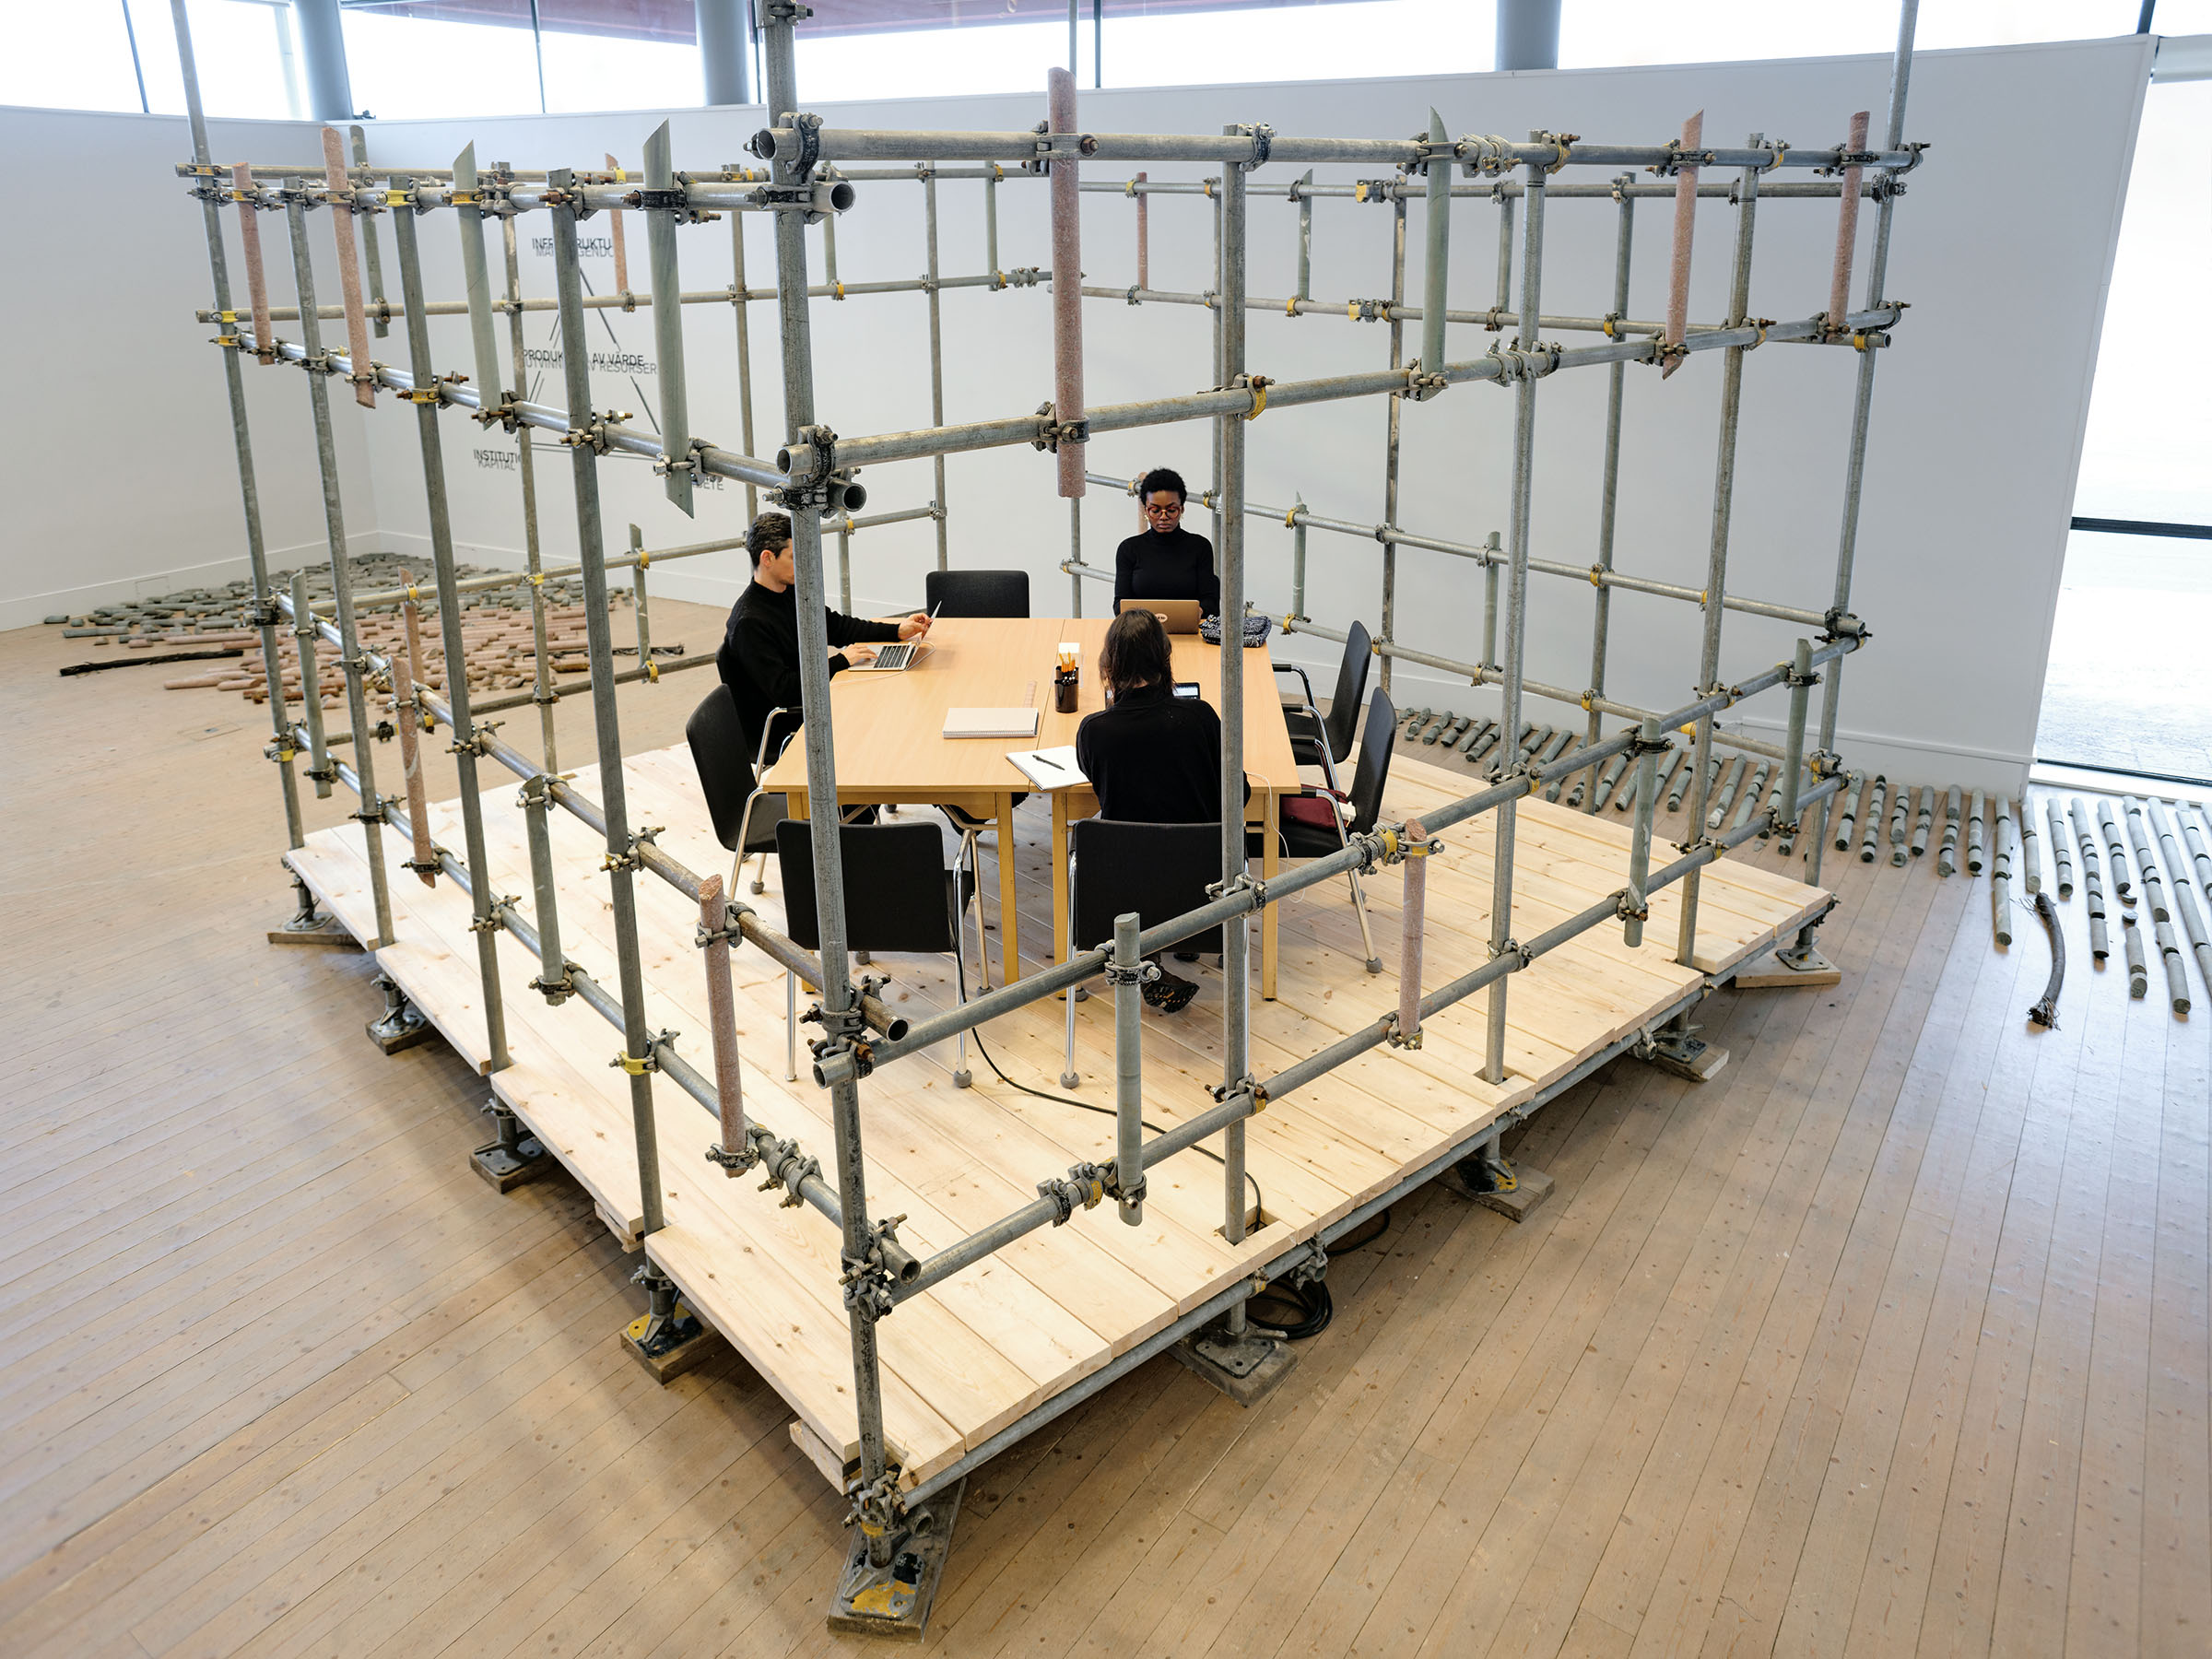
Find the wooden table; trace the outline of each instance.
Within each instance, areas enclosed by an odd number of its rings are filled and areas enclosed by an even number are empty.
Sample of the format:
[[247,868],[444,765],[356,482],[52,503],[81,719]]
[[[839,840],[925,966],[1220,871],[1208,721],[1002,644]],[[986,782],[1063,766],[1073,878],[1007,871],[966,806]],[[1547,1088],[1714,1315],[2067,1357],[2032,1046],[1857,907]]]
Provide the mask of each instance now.
[[[945,739],[941,734],[947,708],[1038,705],[1042,711],[1036,747],[1073,744],[1080,718],[1105,706],[1095,664],[1109,619],[1103,618],[941,618],[931,632],[931,648],[914,666],[900,674],[845,673],[831,679],[831,703],[840,806],[898,803],[954,806],[998,823],[1003,982],[1019,977],[1013,819],[1014,796],[1040,792],[1005,756],[1024,744],[1018,739]],[[1245,655],[1244,767],[1253,786],[1246,821],[1265,828],[1264,874],[1277,870],[1278,800],[1301,787],[1266,652],[1253,649]],[[1098,810],[1095,793],[1086,786],[1051,792],[1053,959],[1065,961],[1067,952],[1067,825]],[[1219,649],[1193,635],[1171,635],[1176,679],[1198,682],[1206,700],[1219,707]],[[794,817],[809,813],[803,738],[789,745],[766,779],[767,788],[788,795]],[[1064,640],[1081,644],[1083,669],[1078,709],[1064,715],[1052,707],[1056,645]],[[1263,915],[1262,995],[1277,994],[1277,924],[1272,907]]]

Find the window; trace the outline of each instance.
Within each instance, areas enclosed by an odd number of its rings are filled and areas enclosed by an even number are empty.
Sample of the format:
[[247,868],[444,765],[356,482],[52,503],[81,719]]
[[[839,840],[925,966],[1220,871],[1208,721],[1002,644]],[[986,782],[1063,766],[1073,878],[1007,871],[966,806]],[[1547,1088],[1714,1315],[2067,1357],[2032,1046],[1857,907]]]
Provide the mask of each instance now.
[[[64,6],[43,0],[0,0],[0,24],[10,49],[0,56],[0,103],[39,107],[182,113],[184,100],[168,0],[84,0]],[[196,46],[204,105],[210,117],[286,118],[304,114],[303,86],[289,0],[190,0],[188,13]]]

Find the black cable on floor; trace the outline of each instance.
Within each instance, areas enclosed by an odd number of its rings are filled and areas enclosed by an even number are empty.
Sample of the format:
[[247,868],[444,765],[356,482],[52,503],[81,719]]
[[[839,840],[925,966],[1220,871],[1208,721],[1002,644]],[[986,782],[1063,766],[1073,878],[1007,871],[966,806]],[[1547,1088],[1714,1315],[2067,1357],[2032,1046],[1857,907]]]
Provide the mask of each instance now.
[[[1007,1086],[1035,1098],[1112,1117],[1117,1115],[1115,1109],[1077,1100],[1067,1096],[1052,1093],[1019,1083],[1006,1075],[983,1044],[979,1028],[970,1030],[971,1038],[993,1072]],[[1265,1216],[1264,1197],[1259,1182],[1247,1170],[1246,1180],[1253,1191],[1255,1207]],[[1189,1148],[1218,1163],[1225,1163],[1225,1159],[1201,1146]],[[1160,1125],[1140,1119],[1142,1126],[1157,1134],[1165,1132]]]

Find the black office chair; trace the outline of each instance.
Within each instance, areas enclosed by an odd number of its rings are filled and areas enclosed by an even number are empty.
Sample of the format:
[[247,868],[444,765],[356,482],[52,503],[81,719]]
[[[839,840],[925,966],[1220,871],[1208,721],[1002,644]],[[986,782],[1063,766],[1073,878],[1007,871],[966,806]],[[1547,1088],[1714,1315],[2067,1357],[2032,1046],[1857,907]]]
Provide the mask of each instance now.
[[[1077,820],[1070,833],[1069,947],[1075,953],[1112,941],[1116,916],[1135,911],[1142,928],[1156,925],[1210,902],[1207,888],[1221,881],[1221,824],[1159,824],[1094,818]],[[1219,953],[1224,947],[1219,926],[1167,943],[1184,951]],[[1076,996],[1068,995],[1066,1069],[1061,1080],[1064,1087],[1074,1088],[1080,1081],[1075,1067]]]
[[1029,618],[1030,614],[1029,576],[1026,571],[930,571],[925,577],[925,606],[931,614],[947,618]]
[[754,894],[763,891],[766,854],[775,847],[775,824],[788,815],[787,797],[763,794],[758,782],[801,724],[797,710],[771,710],[766,728],[757,738],[747,732],[729,686],[718,682],[692,712],[686,724],[687,738],[718,841],[735,854],[727,891],[734,897],[744,861],[758,853],[761,860],[760,873],[750,885]]
[[[1388,696],[1377,690],[1368,708],[1349,793],[1331,787],[1305,791],[1282,802],[1278,810],[1279,845],[1284,857],[1295,859],[1324,856],[1344,848],[1350,833],[1369,833],[1378,819],[1391,760],[1396,712]],[[1373,945],[1358,871],[1347,873],[1370,972],[1380,972],[1382,965]],[[1342,808],[1349,806],[1349,823]]]
[[1335,767],[1350,753],[1374,655],[1371,638],[1362,623],[1353,619],[1349,626],[1330,710],[1324,718],[1316,708],[1310,679],[1301,666],[1292,664],[1273,664],[1276,674],[1295,674],[1305,687],[1305,704],[1286,709],[1285,718],[1297,764],[1320,768],[1332,790],[1342,788]]
[[[840,826],[847,943],[852,951],[947,952],[954,959],[959,999],[964,1006],[966,992],[961,927],[975,893],[973,865],[964,862],[947,869],[941,830],[933,823]],[[819,928],[812,858],[811,828],[806,821],[785,818],[775,827],[775,846],[785,891],[786,932],[802,948],[819,950]],[[795,1081],[796,980],[786,971],[786,1081]],[[959,1035],[955,1084],[965,1088],[970,1083],[964,1030]],[[982,930],[979,915],[975,933],[980,972],[982,955]]]

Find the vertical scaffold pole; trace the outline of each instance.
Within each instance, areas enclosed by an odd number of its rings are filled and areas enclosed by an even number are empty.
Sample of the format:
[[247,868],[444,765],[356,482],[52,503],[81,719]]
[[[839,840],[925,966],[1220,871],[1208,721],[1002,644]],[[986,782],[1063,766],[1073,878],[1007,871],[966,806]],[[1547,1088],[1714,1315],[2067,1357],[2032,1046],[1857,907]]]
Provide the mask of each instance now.
[[[361,740],[370,728],[365,657],[359,643],[326,373],[312,371],[308,376],[341,650],[341,660],[355,744],[354,763],[361,797],[356,816],[362,821],[379,943],[393,939],[389,890],[381,839],[385,812],[376,789],[373,743]],[[303,202],[296,195],[287,204],[303,348],[311,363],[324,357],[312,264],[306,239]],[[277,681],[271,676],[271,704],[282,702]],[[350,211],[336,204],[334,214]]]
[[414,390],[406,394],[416,408],[445,662],[445,692],[452,717],[467,864],[490,1070],[504,1070],[509,1064],[497,948],[494,882],[485,841],[477,763],[480,741],[470,710],[466,653],[438,421],[440,403],[439,382],[429,346],[417,228],[413,210],[402,206],[394,215],[395,252],[399,266]]
[[1116,1081],[1116,1178],[1118,1212],[1128,1226],[1141,1226],[1146,1188],[1142,1161],[1142,1066],[1141,986],[1144,966],[1139,950],[1139,915],[1131,912],[1115,918],[1112,976],[1114,991]]
[[1427,168],[1422,348],[1422,369],[1427,375],[1440,374],[1445,363],[1453,162],[1448,153],[1440,148],[1448,143],[1441,114],[1430,109],[1428,131],[1430,148]]
[[[1724,360],[1720,423],[1708,565],[1704,594],[1699,696],[1711,695],[1718,681],[1737,437],[1739,426],[1745,347],[1727,347]],[[1746,167],[1740,182],[1728,324],[1740,327],[1748,313],[1748,298],[1759,168]],[[1691,823],[1704,823],[1708,803],[1703,770],[1711,753],[1713,715],[1702,714],[1696,724]],[[1687,967],[1693,964],[1700,872],[1693,868],[1681,883],[1682,909],[1677,960]],[[1760,147],[1764,135],[1755,134],[1747,141],[1749,147]]]
[[[1610,366],[1596,564],[1603,572],[1613,568],[1626,363],[1618,360]],[[1634,182],[1632,174],[1616,178],[1614,194],[1618,208],[1612,322],[1628,315],[1634,203],[1624,187]],[[1610,585],[1600,582],[1594,594],[1591,678],[1593,703],[1605,695],[1609,639]],[[1594,705],[1589,715],[1585,741],[1594,747],[1601,737],[1601,715]],[[1584,790],[1585,811],[1598,811],[1598,792],[1594,787]]]
[[[743,445],[747,454],[756,454],[749,332],[749,300],[746,265],[745,223],[749,215],[735,212],[730,214],[733,268],[732,298],[738,367],[738,386]],[[759,512],[757,485],[748,480],[746,486],[747,518],[748,525]],[[724,171],[750,178],[749,170],[732,164]]]
[[[1500,770],[1509,772],[1517,763],[1510,738],[1521,725],[1536,391],[1531,359],[1521,359],[1515,389],[1514,458],[1509,541],[1500,730],[1509,735],[1500,745]],[[1526,171],[1519,350],[1533,354],[1538,342],[1547,175],[1539,164],[1531,164]],[[1513,863],[1517,802],[1509,799],[1493,813],[1494,839],[1490,953],[1494,959],[1512,948]],[[1487,986],[1488,1021],[1485,1079],[1494,1084],[1504,1082],[1508,974]]]
[[[533,700],[539,712],[543,768],[548,772],[559,772],[554,712],[558,700],[551,688],[545,594],[541,579],[542,560],[535,477],[534,441],[530,429],[517,427],[518,458],[533,633],[534,686]],[[526,399],[529,383],[526,347],[520,291],[518,248],[514,215],[500,214],[513,400]],[[507,162],[495,163],[495,174],[504,181],[511,175]]]
[[[1858,371],[1847,457],[1830,623],[1831,631],[1848,618],[1875,374],[1879,353],[1870,340],[1860,342]],[[1885,147],[1892,152],[1901,145],[1919,0],[1902,0],[1890,82]],[[1882,304],[1895,199],[1894,174],[1879,174],[1874,246],[1866,269],[1865,303],[1870,310]],[[1817,745],[1823,755],[1834,752],[1838,709],[1846,660],[1840,657],[1826,666]],[[1806,880],[1819,883],[1824,833],[1813,836]],[[1808,925],[1799,933],[1797,949],[1811,950],[1816,929]],[[1825,825],[1826,800],[1818,805],[1816,825]]]
[[[647,1030],[633,877],[637,851],[629,830],[615,686],[594,428],[599,422],[591,406],[588,339],[582,300],[575,203],[571,196],[550,209],[566,399],[596,742],[625,1046],[618,1060],[629,1077],[640,1184],[642,1230],[648,1236],[664,1226],[664,1206],[651,1078],[653,1041]],[[568,193],[575,184],[572,171],[561,168],[547,175],[550,187]]]
[[1628,878],[1628,912],[1624,924],[1624,943],[1632,949],[1641,946],[1648,908],[1646,887],[1657,779],[1657,757],[1664,747],[1656,717],[1647,716],[1641,722],[1636,754],[1635,807]]
[[[361,256],[365,266],[368,296],[372,312],[371,321],[375,338],[388,337],[390,325],[386,312],[386,298],[383,287],[380,242],[373,216],[364,218],[360,226]],[[366,172],[368,162],[364,127],[355,123],[347,127],[352,159],[355,167]]]
[[[792,517],[812,860],[819,922],[824,1029],[830,1043],[849,1042],[858,1030],[859,1013],[850,977],[829,671],[819,508],[830,456],[814,446],[815,410],[806,242],[801,215],[774,214],[785,418],[794,459],[793,478],[784,494]],[[888,1563],[892,1538],[865,1500],[882,1490],[888,1467],[876,1324],[881,1304],[862,1293],[848,1296],[860,1468],[861,1524],[868,1532],[870,1561],[878,1567]],[[879,1251],[867,1215],[858,1085],[848,1077],[830,1087],[836,1171],[843,1220],[842,1257],[849,1273],[861,1271]],[[776,119],[797,110],[793,11],[786,0],[771,0],[763,7],[769,105]],[[804,181],[796,164],[780,149],[771,165],[776,184],[794,188]]]
[[[330,765],[319,687],[320,677],[317,660],[318,626],[308,597],[305,571],[294,571],[290,584],[294,635],[299,660],[304,721],[309,741],[308,777],[312,781],[317,799],[329,798],[335,773]],[[274,696],[280,692],[280,682],[271,681]]]
[[[1404,367],[1404,324],[1400,312],[1404,303],[1407,207],[1402,194],[1394,194],[1392,287],[1389,318],[1389,367],[1394,371]],[[1384,508],[1383,522],[1394,533],[1397,525],[1403,395],[1394,391],[1387,398]],[[1386,539],[1382,548],[1381,642],[1386,647],[1395,643],[1396,545]],[[1379,685],[1385,697],[1393,691],[1394,657],[1385,649],[1381,658]]]
[[[1232,414],[1217,418],[1217,452],[1219,456],[1221,638],[1219,663],[1221,739],[1220,773],[1222,880],[1230,887],[1241,881],[1246,872],[1243,744],[1244,669],[1241,624],[1245,592],[1244,528],[1245,419]],[[1232,384],[1245,372],[1246,173],[1243,164],[1232,161],[1223,169],[1221,205],[1222,282],[1218,307],[1224,385]],[[1249,1066],[1250,981],[1249,931],[1241,917],[1223,927],[1223,1083],[1232,1091],[1245,1082]],[[1224,1130],[1224,1238],[1233,1245],[1245,1237],[1245,1124],[1240,1119]],[[1231,1313],[1231,1330],[1241,1330],[1241,1302]]]
[[[935,163],[916,164],[924,181],[928,319],[929,327],[932,423],[940,428],[945,422],[936,169]],[[938,571],[948,570],[946,458],[941,452],[933,455],[935,559]],[[1080,616],[1080,577],[1071,577],[1077,591],[1077,616]]]
[[[253,453],[237,345],[223,347],[223,360],[241,495],[255,617],[267,681],[273,688],[281,685],[281,661],[276,631],[277,614],[269,582]],[[170,0],[195,164],[204,171],[212,164],[185,0]],[[209,174],[203,171],[194,188],[201,200],[215,307],[225,317],[231,313],[232,300],[218,201],[222,194]],[[273,740],[272,754],[276,760],[289,848],[304,845],[298,784],[293,767],[294,748],[280,697],[272,694],[269,703]],[[379,912],[379,944],[390,938],[385,912]],[[375,842],[374,824],[364,819],[373,853]],[[372,802],[363,801],[363,813],[373,811]]]

